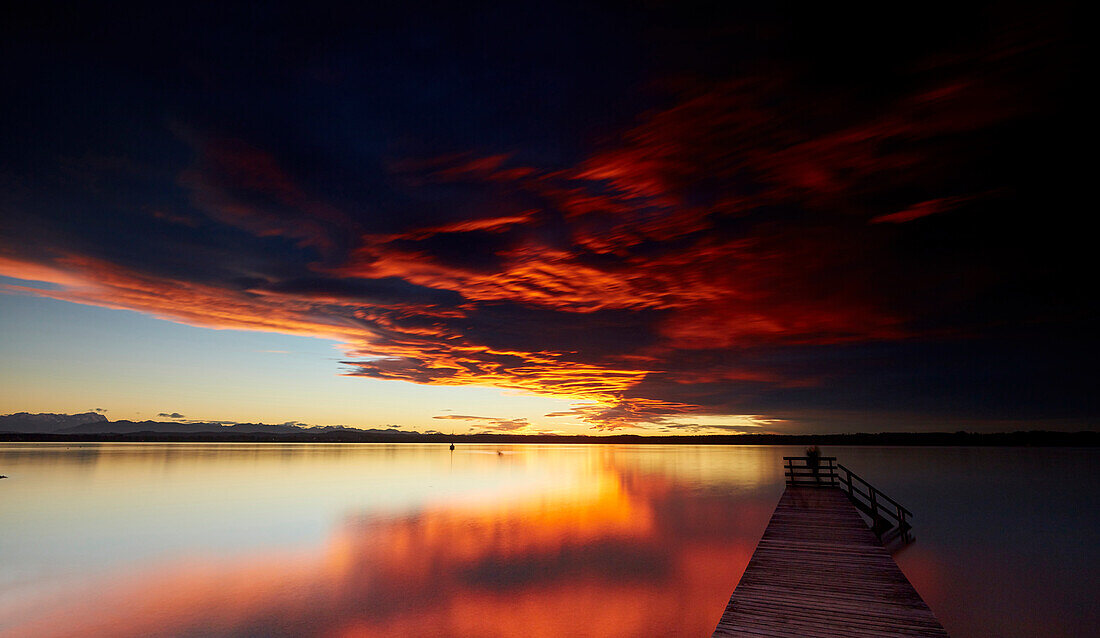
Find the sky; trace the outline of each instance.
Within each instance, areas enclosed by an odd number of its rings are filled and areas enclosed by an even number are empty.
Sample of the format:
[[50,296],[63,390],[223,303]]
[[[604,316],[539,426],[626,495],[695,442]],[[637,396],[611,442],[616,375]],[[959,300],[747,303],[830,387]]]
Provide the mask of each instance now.
[[777,4],[645,2],[302,5],[11,7],[0,21],[4,98],[0,115],[0,413],[100,411],[112,419],[170,418],[453,431],[628,433],[1077,430],[1097,428],[1094,240],[1085,229],[1091,208],[1081,10],[1073,4],[926,4],[888,16],[879,5],[806,8]]

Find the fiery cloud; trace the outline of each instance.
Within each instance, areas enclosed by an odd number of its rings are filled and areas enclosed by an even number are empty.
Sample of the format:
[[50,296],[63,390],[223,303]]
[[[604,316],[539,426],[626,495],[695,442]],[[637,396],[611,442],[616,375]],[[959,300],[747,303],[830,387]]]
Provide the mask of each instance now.
[[[577,399],[570,416],[595,428],[652,427],[688,415],[762,415],[779,419],[809,410],[881,410],[884,414],[936,403],[938,379],[969,374],[947,345],[993,339],[1021,357],[1003,394],[1025,383],[1031,349],[1017,347],[1032,326],[1062,325],[1077,335],[1091,314],[1072,278],[1082,269],[1076,245],[1030,223],[1039,210],[1064,210],[1063,178],[1036,159],[1056,150],[1052,136],[1074,68],[1060,12],[1044,20],[1007,10],[965,18],[983,26],[981,39],[947,34],[939,47],[919,20],[884,42],[842,16],[820,16],[841,34],[872,38],[876,58],[855,46],[810,46],[831,29],[772,16],[759,42],[691,22],[680,25],[702,51],[721,51],[722,68],[662,30],[636,25],[639,42],[653,41],[668,65],[621,89],[646,107],[613,110],[611,92],[600,87],[618,74],[585,75],[594,55],[567,71],[543,69],[543,83],[488,81],[470,98],[471,87],[434,76],[423,82],[421,64],[406,60],[412,87],[438,86],[441,94],[387,93],[405,79],[373,77],[372,91],[332,69],[386,66],[346,61],[279,81],[359,106],[363,120],[340,119],[332,109],[314,115],[304,130],[284,130],[297,95],[254,104],[255,122],[222,117],[207,104],[190,105],[169,121],[156,162],[102,153],[30,159],[6,180],[0,273],[31,284],[0,281],[3,291],[134,310],[195,325],[326,336],[346,344],[346,374],[427,384],[485,385]],[[587,101],[574,120],[534,99],[484,119],[493,91],[542,92],[557,77],[587,77]],[[888,361],[899,361],[909,377],[869,398],[862,389],[882,382]],[[607,121],[583,136],[577,126],[605,105]],[[246,101],[267,93],[224,86],[225,94]],[[913,346],[921,342],[942,355],[934,365]],[[1066,386],[1048,386],[1049,396],[1063,396]],[[495,427],[522,429],[504,417]]]
[[526,418],[509,419],[505,418],[447,414],[449,415],[439,415],[432,417],[435,419],[465,421],[466,422],[474,422],[480,427],[490,430],[505,432],[512,432],[529,429],[531,425]]

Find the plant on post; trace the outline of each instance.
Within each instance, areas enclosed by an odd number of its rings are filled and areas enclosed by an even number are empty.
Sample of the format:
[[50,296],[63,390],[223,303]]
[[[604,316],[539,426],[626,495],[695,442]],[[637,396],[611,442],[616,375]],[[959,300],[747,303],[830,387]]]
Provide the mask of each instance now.
[[819,469],[821,454],[817,445],[806,448],[805,453],[807,466],[811,468],[815,483],[820,483]]

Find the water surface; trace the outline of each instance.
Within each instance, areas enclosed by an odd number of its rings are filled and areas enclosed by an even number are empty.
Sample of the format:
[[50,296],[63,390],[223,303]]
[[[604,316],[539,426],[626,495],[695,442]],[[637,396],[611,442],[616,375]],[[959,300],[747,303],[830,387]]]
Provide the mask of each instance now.
[[[709,636],[783,489],[780,458],[800,449],[763,446],[600,446],[576,445],[471,446],[344,444],[0,444],[0,516],[0,634],[7,636]],[[1091,470],[1100,458],[1093,450],[994,448],[836,448],[826,449],[915,512],[916,542],[896,554],[897,562],[953,636],[1080,636],[1100,620],[1092,609],[1098,563],[1095,538],[1098,482]]]

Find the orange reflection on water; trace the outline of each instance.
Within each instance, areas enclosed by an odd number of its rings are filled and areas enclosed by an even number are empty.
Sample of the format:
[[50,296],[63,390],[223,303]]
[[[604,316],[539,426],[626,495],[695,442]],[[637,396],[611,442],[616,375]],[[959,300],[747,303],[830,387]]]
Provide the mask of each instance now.
[[591,636],[709,635],[749,558],[773,503],[744,501],[735,509],[717,495],[690,493],[663,475],[621,472],[612,462],[586,467],[584,479],[496,499],[429,506],[412,514],[384,518],[355,514],[345,517],[321,548],[255,554],[230,560],[205,558],[175,561],[119,575],[47,601],[27,622],[8,628],[9,636],[302,635],[345,637],[380,636]]

